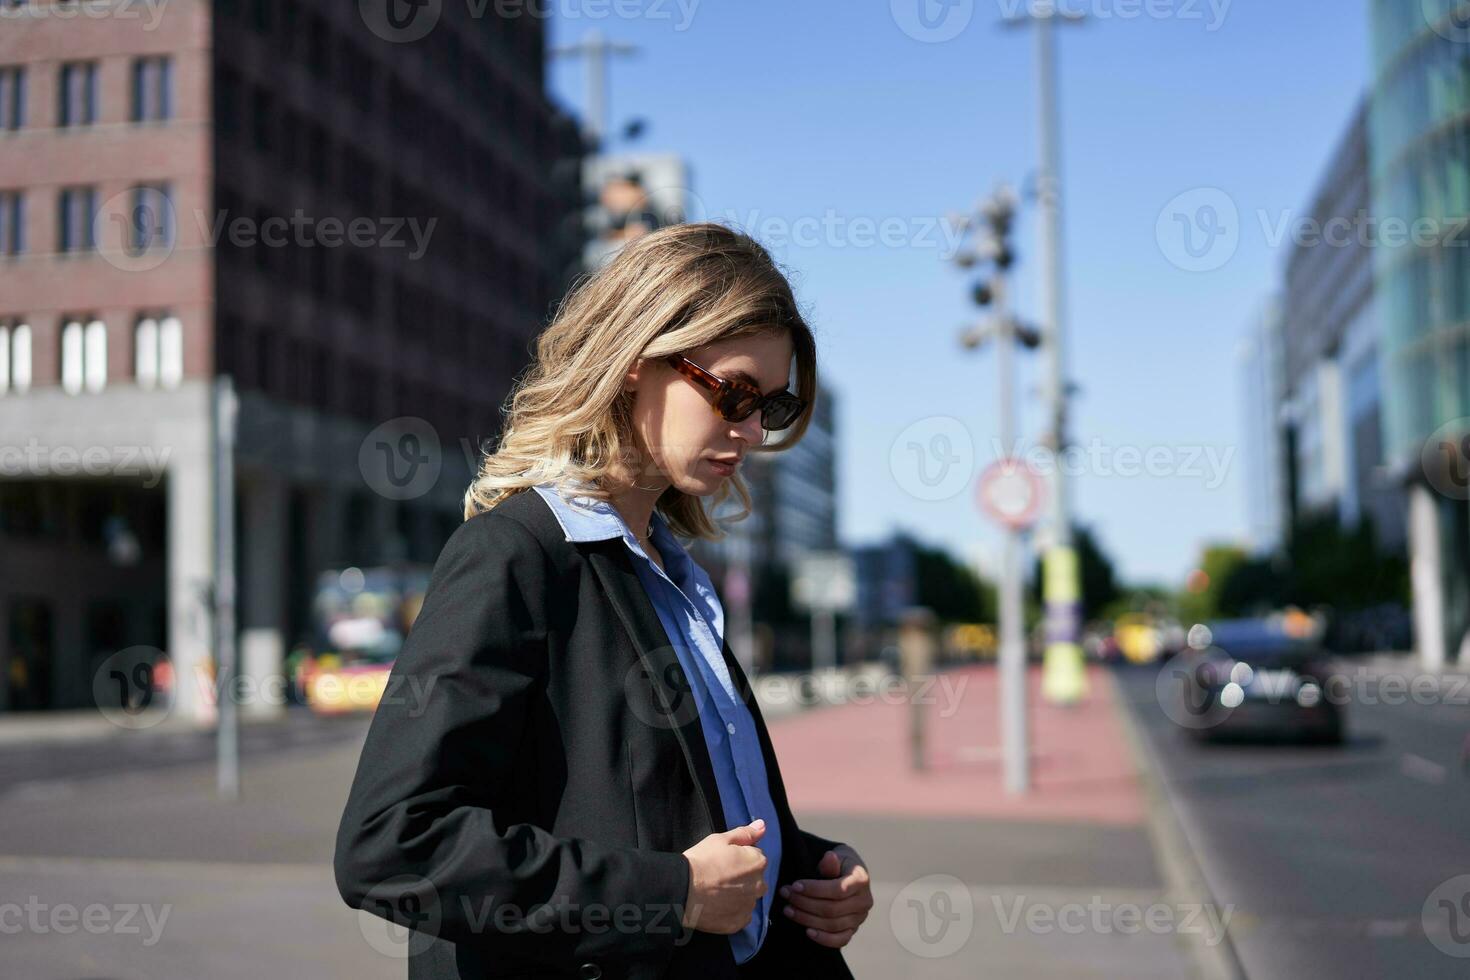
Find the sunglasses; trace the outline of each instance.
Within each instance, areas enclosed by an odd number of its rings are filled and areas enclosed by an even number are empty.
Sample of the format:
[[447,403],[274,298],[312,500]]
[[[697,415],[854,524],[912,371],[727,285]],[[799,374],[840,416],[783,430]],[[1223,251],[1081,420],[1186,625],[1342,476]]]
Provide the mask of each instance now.
[[764,396],[756,387],[741,381],[720,378],[681,355],[669,355],[666,359],[667,363],[693,382],[714,393],[713,408],[725,421],[738,422],[745,420],[759,408],[763,428],[772,431],[787,428],[798,418],[807,402],[785,389]]

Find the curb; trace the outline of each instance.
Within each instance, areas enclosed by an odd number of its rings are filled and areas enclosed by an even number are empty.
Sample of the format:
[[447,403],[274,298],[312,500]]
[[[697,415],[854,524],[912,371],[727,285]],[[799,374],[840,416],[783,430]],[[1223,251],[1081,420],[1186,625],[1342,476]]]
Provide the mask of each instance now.
[[[140,728],[126,728],[109,721],[95,709],[78,709],[23,717],[0,717],[0,749],[15,747],[31,748],[44,745],[75,744],[121,738],[146,738],[182,734],[214,733],[217,726],[217,721],[165,716],[154,723]],[[241,727],[279,725],[289,721],[289,712],[292,708],[277,715],[258,715],[241,713],[239,720]]]
[[[1143,790],[1148,811],[1149,836],[1165,880],[1166,890],[1180,902],[1220,907],[1195,856],[1188,833],[1179,818],[1170,798],[1158,760],[1134,718],[1131,702],[1113,670],[1107,670],[1106,677],[1112,693],[1115,708]],[[1176,935],[1187,951],[1199,980],[1244,980],[1247,976],[1227,926],[1223,943],[1211,946],[1195,936]]]

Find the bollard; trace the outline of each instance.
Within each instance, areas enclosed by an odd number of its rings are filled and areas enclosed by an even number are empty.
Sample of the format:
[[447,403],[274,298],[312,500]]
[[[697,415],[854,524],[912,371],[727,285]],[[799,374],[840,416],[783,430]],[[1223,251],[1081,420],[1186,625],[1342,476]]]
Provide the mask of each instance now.
[[899,666],[905,681],[905,690],[909,700],[909,732],[911,768],[916,771],[926,770],[926,718],[924,706],[913,696],[918,684],[933,671],[935,641],[933,633],[935,617],[932,611],[925,607],[911,607],[901,614],[899,632]]

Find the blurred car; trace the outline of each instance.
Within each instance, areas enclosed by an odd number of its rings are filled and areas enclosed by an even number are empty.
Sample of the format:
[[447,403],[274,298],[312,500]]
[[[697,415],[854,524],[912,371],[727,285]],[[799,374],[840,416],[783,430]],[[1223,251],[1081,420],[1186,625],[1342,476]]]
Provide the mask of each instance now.
[[350,568],[321,573],[312,607],[312,636],[297,660],[295,683],[311,710],[322,715],[375,710],[387,688],[391,669],[422,603],[430,570],[412,565],[405,568]]
[[1338,743],[1343,739],[1343,710],[1331,697],[1329,655],[1312,636],[1283,626],[1280,621],[1250,619],[1218,622],[1192,629],[1186,649],[1169,662],[1170,675],[1182,679],[1171,715],[1199,740],[1272,739]]
[[1161,639],[1159,629],[1153,616],[1144,613],[1127,613],[1117,617],[1113,635],[1118,649],[1127,661],[1134,664],[1146,664],[1157,659],[1161,651]]
[[1084,649],[1093,659],[1102,664],[1115,665],[1124,662],[1122,650],[1115,635],[1108,631],[1089,638],[1089,642],[1084,642]]

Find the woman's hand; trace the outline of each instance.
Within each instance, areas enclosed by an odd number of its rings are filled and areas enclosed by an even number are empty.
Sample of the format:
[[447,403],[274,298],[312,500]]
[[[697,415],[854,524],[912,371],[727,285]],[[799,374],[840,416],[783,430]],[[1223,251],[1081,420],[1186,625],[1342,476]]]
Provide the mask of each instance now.
[[760,897],[765,891],[764,871],[769,860],[757,845],[767,829],[764,820],[758,819],[749,824],[708,836],[684,852],[691,866],[691,883],[682,921],[685,927],[702,931],[729,935],[739,932],[749,924]]
[[780,889],[780,894],[789,902],[783,913],[793,921],[806,928],[807,937],[822,945],[838,949],[848,943],[874,904],[867,868],[855,850],[844,843],[824,853],[817,870],[827,877],[798,880]]

